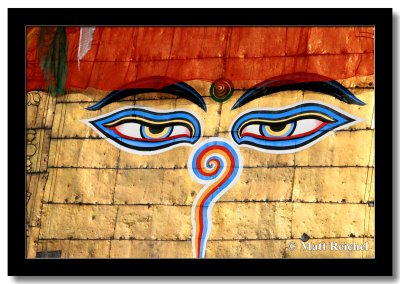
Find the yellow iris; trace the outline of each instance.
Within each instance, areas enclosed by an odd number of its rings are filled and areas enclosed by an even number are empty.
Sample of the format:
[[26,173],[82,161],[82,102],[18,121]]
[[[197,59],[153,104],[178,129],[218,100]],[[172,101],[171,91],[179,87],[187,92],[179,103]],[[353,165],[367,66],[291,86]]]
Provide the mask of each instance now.
[[157,128],[143,126],[143,131],[146,137],[151,138],[157,139],[158,138],[163,138],[167,135],[170,130],[171,127]]
[[266,133],[272,136],[282,136],[288,133],[288,132],[291,128],[291,123],[288,123],[290,124],[276,126],[270,125],[264,125]]

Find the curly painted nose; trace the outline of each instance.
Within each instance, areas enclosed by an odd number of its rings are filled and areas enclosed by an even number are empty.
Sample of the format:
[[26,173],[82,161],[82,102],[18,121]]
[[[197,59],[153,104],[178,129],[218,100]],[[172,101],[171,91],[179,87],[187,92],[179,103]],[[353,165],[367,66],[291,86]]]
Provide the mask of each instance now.
[[192,242],[193,256],[196,258],[205,258],[206,244],[211,231],[212,221],[211,217],[213,206],[218,199],[234,185],[240,176],[242,169],[242,159],[236,146],[226,139],[218,138],[210,138],[196,147],[189,158],[188,165],[189,172],[195,181],[204,185],[195,198],[192,208]]

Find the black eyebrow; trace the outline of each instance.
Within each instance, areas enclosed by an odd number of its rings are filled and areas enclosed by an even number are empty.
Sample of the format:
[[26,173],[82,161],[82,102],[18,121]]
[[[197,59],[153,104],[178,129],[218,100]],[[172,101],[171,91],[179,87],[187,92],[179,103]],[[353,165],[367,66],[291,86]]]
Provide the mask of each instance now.
[[193,88],[189,85],[183,82],[178,81],[174,79],[160,76],[161,77],[150,77],[139,80],[132,83],[128,85],[129,87],[118,90],[113,91],[104,98],[95,104],[85,109],[92,111],[98,110],[107,105],[132,95],[154,92],[157,92],[171,94],[188,100],[192,102],[197,105],[205,111],[208,111],[204,100],[200,94]]
[[292,73],[274,77],[266,80],[254,86],[246,91],[236,102],[232,108],[233,110],[242,106],[249,102],[258,98],[282,91],[291,90],[305,90],[318,92],[332,96],[348,104],[365,105],[365,103],[358,99],[353,93],[336,81],[324,76],[312,73]]

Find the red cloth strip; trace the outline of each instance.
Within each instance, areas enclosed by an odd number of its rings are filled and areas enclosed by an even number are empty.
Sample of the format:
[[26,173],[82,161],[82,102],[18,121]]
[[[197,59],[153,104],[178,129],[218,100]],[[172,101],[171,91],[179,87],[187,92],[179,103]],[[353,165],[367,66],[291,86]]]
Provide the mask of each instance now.
[[[80,72],[78,69],[77,58],[79,39],[79,27],[67,27],[68,53],[68,74],[65,89],[82,89],[92,88],[109,91],[121,89],[133,81],[151,76],[166,76],[182,81],[198,79],[212,82],[221,77],[231,80],[236,88],[248,88],[259,82],[272,77],[295,72],[315,73],[335,80],[374,74],[374,27],[96,27],[93,36],[92,47],[80,63]],[[37,59],[37,37],[33,37],[31,33],[27,50],[27,90],[48,89]],[[26,33],[32,32],[30,27]]]

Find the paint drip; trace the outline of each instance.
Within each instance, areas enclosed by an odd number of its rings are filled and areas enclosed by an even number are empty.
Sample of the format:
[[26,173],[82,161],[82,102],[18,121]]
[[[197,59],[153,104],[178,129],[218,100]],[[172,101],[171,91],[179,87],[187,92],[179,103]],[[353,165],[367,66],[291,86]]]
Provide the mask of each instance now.
[[201,184],[205,185],[196,196],[192,208],[192,241],[193,257],[198,258],[204,258],[205,254],[207,241],[211,232],[212,222],[212,209],[216,201],[233,186],[241,175],[242,167],[242,160],[238,150],[234,144],[227,140],[219,138],[210,138],[195,148],[189,159],[188,165],[189,171],[194,180]]

